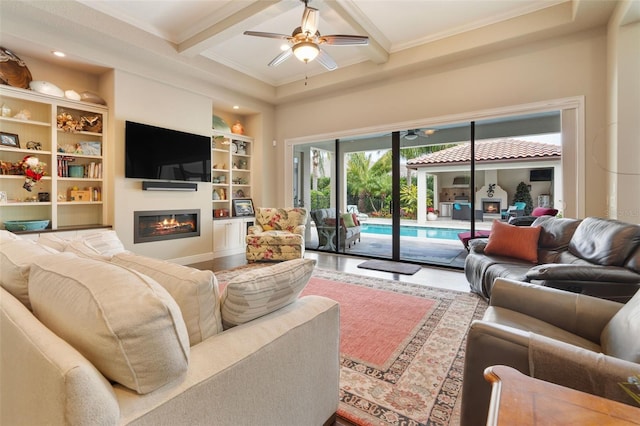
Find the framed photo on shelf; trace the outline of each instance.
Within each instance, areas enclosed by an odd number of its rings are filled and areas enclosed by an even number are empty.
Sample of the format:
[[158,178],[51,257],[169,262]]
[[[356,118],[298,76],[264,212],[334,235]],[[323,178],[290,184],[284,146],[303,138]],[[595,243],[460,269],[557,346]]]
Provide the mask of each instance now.
[[4,132],[0,132],[0,146],[6,146],[14,148],[20,148],[19,140],[19,136],[16,134],[8,133]]
[[237,198],[232,200],[233,216],[254,216],[254,209],[252,199],[248,198]]

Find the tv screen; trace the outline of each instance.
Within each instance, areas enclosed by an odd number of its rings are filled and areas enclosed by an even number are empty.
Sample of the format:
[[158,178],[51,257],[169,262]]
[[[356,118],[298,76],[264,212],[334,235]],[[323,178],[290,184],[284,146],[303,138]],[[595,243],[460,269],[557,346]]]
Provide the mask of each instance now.
[[551,181],[553,177],[553,169],[551,168],[547,168],[545,169],[534,169],[530,170],[530,179],[528,179],[532,182],[537,181]]
[[125,126],[125,177],[157,180],[211,182],[211,142],[210,137],[173,130],[134,122],[126,121]]

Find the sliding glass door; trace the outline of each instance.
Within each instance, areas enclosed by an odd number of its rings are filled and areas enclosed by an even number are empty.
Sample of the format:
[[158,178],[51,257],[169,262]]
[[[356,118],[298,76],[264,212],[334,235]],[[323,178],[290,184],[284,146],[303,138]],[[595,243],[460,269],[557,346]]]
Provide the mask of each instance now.
[[[467,253],[466,244],[472,236],[487,235],[494,220],[508,221],[511,217],[528,214],[537,206],[552,207],[559,204],[562,196],[562,148],[560,144],[560,111],[548,112],[434,126],[426,126],[383,133],[294,145],[293,163],[294,167],[293,204],[306,207],[311,213],[305,244],[308,249],[360,256],[462,268]],[[524,196],[526,208],[512,209]]]

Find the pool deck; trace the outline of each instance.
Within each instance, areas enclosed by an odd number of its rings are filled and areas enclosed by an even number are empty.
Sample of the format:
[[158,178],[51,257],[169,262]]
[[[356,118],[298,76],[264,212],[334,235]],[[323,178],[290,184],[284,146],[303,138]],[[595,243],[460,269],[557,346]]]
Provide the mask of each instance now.
[[[401,260],[458,268],[463,268],[467,252],[462,242],[458,239],[443,239],[419,237],[409,237],[401,236],[400,240],[401,252]],[[361,233],[361,241],[346,250],[345,254],[368,256],[386,258],[391,257],[391,235],[383,235],[368,233]],[[440,228],[459,229],[461,233],[470,230],[470,223],[466,221],[454,220],[446,217],[440,218],[434,221],[430,221],[423,225],[419,225],[415,220],[401,219],[400,225],[430,228]],[[377,218],[371,217],[362,222],[369,224],[391,225],[391,219]],[[494,218],[488,218],[483,222],[476,222],[476,230],[490,230]],[[311,234],[318,238],[314,228]],[[315,244],[311,242],[311,247],[317,247],[317,239]],[[315,228],[313,222],[311,227]]]

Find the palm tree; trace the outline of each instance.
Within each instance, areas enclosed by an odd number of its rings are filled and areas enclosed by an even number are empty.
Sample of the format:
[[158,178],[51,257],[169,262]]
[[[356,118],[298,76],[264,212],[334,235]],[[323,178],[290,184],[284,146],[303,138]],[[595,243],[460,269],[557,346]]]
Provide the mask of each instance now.
[[324,162],[331,158],[330,157],[329,152],[315,148],[311,148],[312,164],[312,190],[317,191],[319,177],[325,176]]

